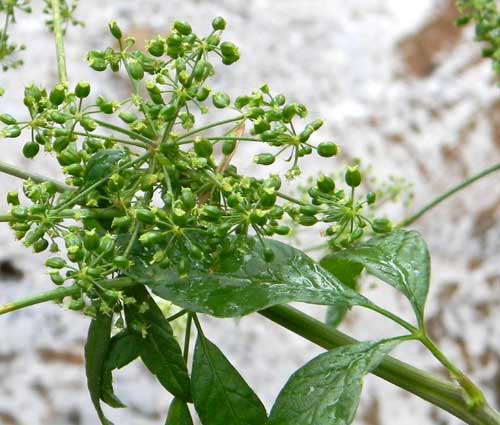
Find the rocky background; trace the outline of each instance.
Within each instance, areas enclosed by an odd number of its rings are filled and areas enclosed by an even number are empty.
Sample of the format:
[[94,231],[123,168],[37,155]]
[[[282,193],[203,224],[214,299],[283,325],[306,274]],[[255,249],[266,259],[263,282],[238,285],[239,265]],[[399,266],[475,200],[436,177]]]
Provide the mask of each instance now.
[[[336,161],[310,160],[304,171],[312,176],[320,167],[332,171],[357,157],[372,167],[374,176],[401,176],[414,183],[415,201],[410,208],[393,204],[387,212],[398,220],[454,184],[500,159],[500,94],[488,62],[482,61],[470,27],[459,31],[452,23],[457,16],[453,0],[423,0],[416,2],[393,0],[272,0],[169,0],[122,1],[118,0],[85,0],[80,3],[77,16],[87,23],[87,29],[70,28],[66,46],[71,80],[90,79],[94,92],[118,98],[126,93],[128,82],[93,72],[85,65],[86,51],[112,43],[107,31],[107,20],[115,18],[126,31],[141,40],[166,31],[174,17],[188,20],[199,33],[208,30],[212,16],[222,15],[230,22],[225,36],[241,46],[242,60],[218,76],[217,85],[231,94],[248,93],[266,81],[272,89],[308,105],[311,116],[327,120],[319,137],[336,140],[344,151]],[[429,329],[447,354],[483,387],[492,403],[500,407],[500,268],[498,260],[500,245],[500,186],[496,175],[478,183],[429,213],[414,226],[428,240],[433,260],[433,279],[427,315]],[[0,425],[93,425],[97,423],[85,385],[82,351],[88,320],[51,304],[0,317]],[[206,319],[207,334],[218,343],[269,407],[290,374],[321,350],[256,315],[238,321]],[[33,81],[46,85],[54,84],[57,78],[53,45],[40,16],[42,0],[32,0],[36,14],[21,17],[11,36],[29,45],[22,70],[0,75],[0,84],[8,89],[0,104],[0,109],[15,115],[24,114],[21,98],[23,86]],[[457,424],[461,422],[401,390],[374,377],[368,378],[356,424],[365,425]],[[0,304],[50,288],[41,256],[34,256],[16,242],[6,225],[0,229]],[[163,423],[168,403],[164,393],[140,364],[135,364],[116,376],[117,391],[130,408],[108,414],[119,425],[150,425]],[[340,328],[362,340],[395,334],[399,329],[363,311],[353,310]],[[2,160],[48,175],[57,175],[55,164],[48,156],[34,161],[22,159],[20,142],[1,140]],[[374,300],[403,315],[410,315],[407,303],[395,293],[368,280],[365,292]],[[396,356],[440,375],[442,369],[415,343],[398,348]],[[19,187],[19,181],[2,175],[0,181],[2,192]],[[301,237],[304,248],[318,242],[316,233]],[[318,308],[305,308],[318,316],[324,313]],[[7,208],[2,198],[0,210]]]

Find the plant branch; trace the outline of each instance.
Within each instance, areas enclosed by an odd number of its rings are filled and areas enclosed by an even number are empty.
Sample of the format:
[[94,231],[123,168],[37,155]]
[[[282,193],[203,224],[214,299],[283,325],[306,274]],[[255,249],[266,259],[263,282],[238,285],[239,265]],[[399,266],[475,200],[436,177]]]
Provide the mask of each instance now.
[[59,79],[62,84],[67,84],[68,80],[67,76],[65,56],[64,43],[64,38],[62,24],[61,9],[60,0],[52,0],[53,26],[55,38],[56,50],[56,54],[58,69]]
[[[455,385],[435,377],[428,373],[420,370],[387,355],[382,363],[372,372],[377,376],[401,388],[406,390],[431,403],[447,411],[470,425],[500,425],[500,414],[486,403],[482,407],[472,411],[467,404],[460,389]],[[357,341],[337,330],[330,328],[319,321],[293,308],[286,306],[277,306],[259,312],[265,317],[312,342],[326,349],[331,349],[339,346],[356,343]]]
[[428,204],[415,213],[415,214],[404,220],[397,227],[403,227],[408,226],[412,224],[418,220],[424,214],[456,193],[467,187],[478,180],[495,172],[500,170],[500,163],[487,168],[479,173],[463,181],[459,184],[449,190],[436,198]]
[[[76,295],[81,292],[82,288],[78,285],[75,284],[71,286],[62,288],[58,288],[32,296],[10,303],[0,306],[0,315],[6,314],[18,310],[38,304],[50,301],[58,300],[68,296]],[[117,278],[112,280],[107,280],[99,282],[100,287],[108,289],[121,289],[137,285],[135,282],[127,278]]]
[[30,179],[38,183],[46,182],[50,182],[54,184],[58,192],[62,193],[62,192],[75,190],[74,188],[51,178],[43,176],[33,173],[25,171],[17,167],[4,162],[0,160],[0,172],[16,177],[20,178],[25,180]]

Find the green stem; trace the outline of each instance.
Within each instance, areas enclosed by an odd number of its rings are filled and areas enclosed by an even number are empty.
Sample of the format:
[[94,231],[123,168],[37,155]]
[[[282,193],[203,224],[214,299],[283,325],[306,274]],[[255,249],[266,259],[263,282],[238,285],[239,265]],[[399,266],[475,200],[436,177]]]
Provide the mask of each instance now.
[[[435,377],[430,374],[391,357],[387,356],[373,373],[377,376],[401,388],[406,390],[431,403],[447,411],[470,425],[500,425],[500,414],[486,404],[473,412],[464,400],[461,390],[457,386]],[[260,314],[312,342],[326,349],[331,349],[339,346],[356,343],[357,341],[337,330],[333,329],[297,310],[287,306],[277,306],[260,312]]]
[[46,182],[50,182],[54,184],[58,192],[62,193],[62,192],[75,190],[74,188],[58,181],[50,178],[33,173],[25,171],[17,167],[4,162],[0,161],[0,172],[16,177],[20,178],[25,180],[30,179],[38,183]]
[[58,69],[59,78],[60,82],[66,85],[68,81],[66,67],[65,55],[64,46],[64,39],[62,25],[62,21],[60,4],[60,0],[52,0],[53,24],[55,38],[56,48],[56,53]]
[[188,313],[188,316],[186,324],[185,337],[184,341],[183,356],[184,360],[187,364],[189,356],[190,341],[191,335],[192,315]]
[[387,310],[380,307],[374,304],[365,307],[380,314],[393,321],[410,332],[414,336],[420,340],[421,331],[420,330],[403,319]]
[[487,168],[479,173],[463,181],[459,184],[449,190],[436,198],[428,204],[415,213],[415,214],[404,220],[397,227],[404,227],[412,224],[417,221],[420,217],[433,208],[451,196],[475,182],[480,179],[499,170],[500,170],[500,163]]
[[[79,285],[74,284],[74,285],[67,287],[59,288],[29,297],[10,303],[0,306],[0,315],[6,314],[18,310],[38,304],[50,301],[58,300],[68,296],[78,295],[82,290]],[[136,285],[135,282],[127,278],[116,278],[116,279],[99,282],[100,286],[107,289],[122,289]]]
[[[237,137],[225,136],[222,136],[218,137],[205,137],[204,139],[212,141],[245,141],[258,142],[263,143],[262,140],[256,138],[246,137]],[[190,144],[188,143],[193,143],[197,140],[193,139],[188,139],[190,140],[182,140],[184,141],[178,143],[179,145]]]
[[[78,209],[65,209],[59,212],[57,216],[61,218],[71,218],[75,219],[84,217],[86,218],[111,219],[121,214],[119,209],[113,208],[105,208],[101,209],[97,208],[80,208]],[[23,221],[16,218],[10,214],[6,213],[0,215],[0,222],[10,222]]]
[[102,127],[104,127],[118,132],[129,136],[130,138],[135,139],[142,141],[148,145],[151,146],[152,144],[152,140],[140,134],[134,132],[101,120],[94,119],[94,121]]
[[114,142],[120,143],[125,145],[129,145],[139,147],[146,149],[150,148],[150,144],[142,143],[137,141],[120,139],[113,136],[109,136],[98,134],[89,134],[81,132],[73,131],[73,134],[86,137],[91,137],[100,139],[104,140],[108,140]]
[[288,201],[302,206],[307,205],[306,203],[292,197],[281,192],[277,192],[276,195],[279,197]]
[[182,134],[177,140],[179,141],[187,137],[189,137],[193,135],[207,130],[215,127],[233,122],[239,121],[245,118],[245,117],[246,116],[242,115],[237,117],[213,123],[209,125],[203,126],[186,133]]
[[484,395],[480,389],[460,370],[449,360],[427,335],[422,335],[419,339],[422,343],[442,365],[446,367],[453,379],[457,381],[464,391],[466,395],[468,404],[473,410],[482,407],[486,402]]

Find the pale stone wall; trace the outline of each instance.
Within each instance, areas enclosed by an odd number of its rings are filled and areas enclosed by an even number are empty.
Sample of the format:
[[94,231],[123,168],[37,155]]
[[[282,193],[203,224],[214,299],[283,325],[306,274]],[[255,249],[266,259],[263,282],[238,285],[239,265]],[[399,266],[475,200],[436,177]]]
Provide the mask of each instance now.
[[[300,0],[146,1],[81,0],[78,16],[87,22],[87,29],[70,29],[67,44],[71,81],[87,79],[95,83],[94,92],[122,95],[128,87],[126,81],[93,72],[85,66],[85,51],[111,43],[106,21],[115,17],[128,32],[145,38],[168,28],[173,18],[187,19],[198,32],[208,30],[212,16],[223,15],[229,23],[226,37],[241,45],[242,59],[216,79],[218,86],[232,94],[246,93],[266,82],[274,89],[308,105],[312,116],[327,120],[320,137],[336,140],[344,151],[340,159],[333,161],[311,159],[307,172],[313,174],[321,167],[338,167],[356,156],[373,165],[375,175],[402,175],[416,184],[414,209],[465,177],[498,160],[500,156],[500,99],[489,64],[481,60],[470,29],[459,31],[452,26],[455,13],[452,0],[411,2],[398,0]],[[427,315],[429,328],[444,350],[485,389],[491,401],[500,407],[500,327],[500,269],[498,264],[500,200],[499,176],[491,176],[434,210],[416,225],[428,242],[433,256],[433,279]],[[85,386],[82,351],[88,320],[52,305],[46,305],[0,317],[0,425],[94,425],[96,421]],[[207,319],[207,331],[249,381],[269,407],[290,373],[321,351],[256,315],[238,321]],[[15,114],[24,113],[20,98],[25,83],[53,84],[57,80],[53,48],[39,16],[21,16],[13,36],[29,44],[23,71],[0,74],[0,83],[9,90],[0,101],[0,109]],[[357,423],[367,425],[456,424],[460,422],[372,376],[367,383]],[[41,256],[35,257],[14,240],[6,226],[0,229],[0,303],[50,288]],[[157,425],[163,422],[168,402],[164,393],[139,364],[117,375],[117,390],[131,408],[109,414],[118,425]],[[355,309],[341,328],[361,339],[393,335],[400,330],[368,314]],[[54,162],[47,157],[31,162],[20,157],[21,142],[1,140],[2,160],[49,175],[56,175]],[[367,295],[401,314],[409,315],[409,308],[401,297],[383,287],[366,287]],[[398,357],[440,374],[440,368],[415,344],[408,344],[397,350]],[[2,192],[19,186],[17,180],[0,175]],[[303,246],[318,243],[316,234],[303,236]],[[391,207],[390,214],[397,219],[404,215],[404,207]],[[320,315],[320,309],[308,307],[307,311]],[[42,1],[34,0],[35,9],[40,10]],[[2,198],[0,210],[7,208]]]

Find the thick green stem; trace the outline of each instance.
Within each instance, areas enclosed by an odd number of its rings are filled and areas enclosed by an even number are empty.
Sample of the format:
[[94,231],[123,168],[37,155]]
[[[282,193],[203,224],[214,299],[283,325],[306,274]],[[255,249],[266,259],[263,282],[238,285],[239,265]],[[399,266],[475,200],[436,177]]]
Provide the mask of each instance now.
[[61,9],[60,0],[52,0],[51,5],[52,5],[53,19],[53,26],[55,38],[57,63],[59,79],[62,84],[67,84],[68,80],[67,76],[65,56],[64,45],[64,37],[63,33],[62,24]]
[[429,203],[422,208],[413,215],[406,219],[401,222],[398,227],[404,227],[412,224],[417,221],[420,217],[433,208],[451,196],[475,182],[480,179],[499,170],[500,170],[500,163],[490,167],[471,177],[465,180],[451,189],[439,196]]
[[75,190],[74,188],[51,178],[39,175],[34,173],[28,172],[23,170],[18,167],[8,164],[4,162],[0,161],[0,172],[19,178],[26,180],[30,179],[38,183],[46,182],[50,182],[54,184],[58,192],[64,192],[69,190],[71,191]]
[[[377,369],[373,373],[383,379],[394,384],[447,411],[470,425],[500,425],[500,415],[486,403],[480,408],[473,410],[467,404],[460,389],[456,385],[449,383],[391,357],[387,356]],[[276,306],[259,313],[295,333],[326,349],[330,349],[340,346],[354,343],[358,341],[337,330],[333,329],[297,310],[287,306]]]

